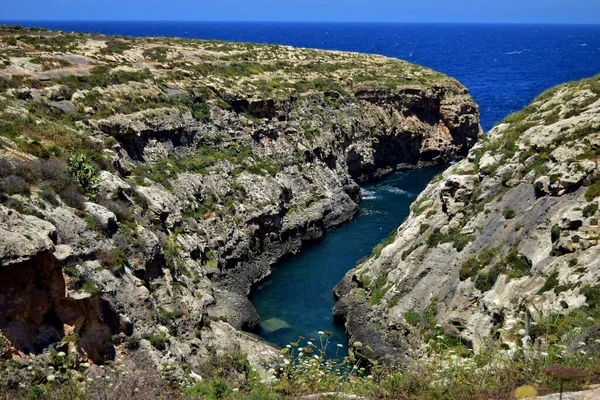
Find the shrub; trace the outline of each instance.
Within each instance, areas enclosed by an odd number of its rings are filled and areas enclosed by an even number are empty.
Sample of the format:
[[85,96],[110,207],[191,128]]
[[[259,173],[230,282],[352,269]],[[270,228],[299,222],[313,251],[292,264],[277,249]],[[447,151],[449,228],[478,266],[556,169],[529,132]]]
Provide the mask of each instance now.
[[392,243],[393,243],[397,235],[397,231],[396,229],[391,232],[390,233],[387,238],[383,240],[383,241],[373,248],[372,255],[373,258],[376,259],[380,256],[383,249]]
[[600,195],[600,182],[597,182],[588,187],[588,188],[585,193],[585,197],[588,202],[590,202]]
[[551,229],[551,239],[553,243],[557,241],[560,237],[561,233],[561,229],[560,229],[559,225],[553,225]]
[[26,181],[22,178],[18,176],[12,175],[7,176],[7,177],[0,179],[0,192],[4,192],[10,195],[18,194],[21,195],[28,196],[31,194],[30,189]]
[[404,315],[404,317],[407,323],[412,326],[416,326],[420,323],[421,319],[421,317],[420,313],[416,312],[416,311],[412,309],[407,311]]
[[69,172],[76,180],[83,189],[91,198],[95,197],[97,191],[98,175],[98,171],[92,164],[88,162],[86,156],[82,153],[77,153],[69,158],[67,169]]
[[121,276],[125,269],[125,267],[129,266],[129,262],[127,256],[123,250],[119,249],[112,249],[110,250],[104,250],[99,253],[98,258],[103,268],[110,270],[115,276]]
[[600,286],[596,285],[587,285],[581,288],[581,293],[586,297],[587,303],[590,308],[593,308],[600,305]]
[[206,382],[199,382],[189,388],[185,389],[183,393],[185,397],[189,397],[197,399],[213,400],[217,400],[224,399],[226,394],[230,391],[228,384],[224,380],[220,379],[213,379]]
[[500,265],[495,265],[486,273],[480,273],[477,277],[475,281],[475,287],[482,292],[485,292],[492,289],[498,277],[503,273],[505,269]]
[[509,252],[503,260],[505,264],[506,268],[510,269],[509,274],[510,278],[519,278],[530,274],[532,263],[525,255],[519,254],[517,250],[513,248]]
[[166,350],[166,346],[168,342],[168,340],[165,334],[161,332],[159,333],[148,333],[143,335],[142,338],[149,341],[153,347],[157,349],[158,350],[162,351]]
[[91,282],[85,282],[82,288],[83,290],[84,291],[92,295],[98,294],[100,292],[100,288],[97,283]]
[[597,203],[594,202],[589,204],[583,209],[582,213],[585,218],[590,217],[594,215],[597,211],[599,207]]
[[[57,192],[65,203],[80,210],[83,206],[83,198],[77,186],[66,171],[65,164],[57,160],[49,159],[28,161],[12,160],[5,158],[0,158],[0,191],[23,194],[27,194],[29,185],[38,185],[41,189],[40,195],[53,206],[57,206],[59,203],[53,191]],[[4,183],[9,176],[8,185]],[[27,189],[22,186],[27,186]]]
[[435,247],[440,244],[447,243],[453,243],[453,247],[460,253],[470,242],[474,240],[474,235],[462,233],[459,228],[454,228],[450,230],[447,234],[442,234],[439,228],[436,228],[427,238],[427,245],[431,248]]
[[554,271],[546,280],[545,284],[542,288],[538,293],[539,294],[555,289],[558,285],[559,284],[558,275],[558,271]]
[[503,217],[508,220],[512,219],[515,217],[516,213],[514,210],[510,209],[505,209],[502,214],[503,214]]

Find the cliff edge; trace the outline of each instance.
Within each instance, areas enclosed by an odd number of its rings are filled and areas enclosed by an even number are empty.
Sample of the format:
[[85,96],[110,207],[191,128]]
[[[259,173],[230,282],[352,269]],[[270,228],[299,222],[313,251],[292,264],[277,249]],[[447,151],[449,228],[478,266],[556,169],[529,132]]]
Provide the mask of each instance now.
[[411,207],[410,216],[389,239],[376,248],[371,257],[348,274],[335,290],[340,299],[335,308],[336,315],[345,321],[351,340],[369,344],[373,350],[367,357],[422,358],[438,340],[466,346],[477,353],[497,346],[508,351],[522,351],[551,344],[564,345],[560,340],[580,331],[569,352],[584,344],[589,355],[597,351],[599,314],[600,248],[599,204],[600,188],[600,75],[592,78],[559,86],[545,92],[523,110],[510,116],[486,135],[469,153],[468,157],[449,168],[423,191]]
[[299,251],[303,242],[321,237],[327,229],[353,218],[360,199],[358,183],[399,169],[444,163],[465,156],[480,134],[478,108],[464,87],[455,80],[425,68],[380,56],[240,43],[159,38],[131,38],[0,27],[0,293],[0,326],[3,357],[66,354],[79,364],[86,360],[99,365],[111,360],[132,370],[156,370],[178,379],[195,379],[225,354],[247,354],[251,364],[265,375],[280,353],[244,330],[251,330],[260,320],[246,296],[252,285],[269,274],[271,265],[283,256]]

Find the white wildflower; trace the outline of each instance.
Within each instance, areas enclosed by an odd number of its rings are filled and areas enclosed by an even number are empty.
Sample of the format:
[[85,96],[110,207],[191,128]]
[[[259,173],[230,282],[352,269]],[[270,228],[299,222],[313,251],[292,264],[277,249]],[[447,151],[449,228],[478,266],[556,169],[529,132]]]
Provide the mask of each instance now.
[[55,375],[48,375],[47,377],[47,381],[50,382],[54,382],[56,379]]

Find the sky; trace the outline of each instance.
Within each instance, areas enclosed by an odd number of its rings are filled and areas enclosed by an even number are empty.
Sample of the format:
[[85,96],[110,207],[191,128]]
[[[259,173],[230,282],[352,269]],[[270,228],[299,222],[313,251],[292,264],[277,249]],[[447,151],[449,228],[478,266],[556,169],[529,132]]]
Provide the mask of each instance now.
[[228,21],[316,21],[339,22],[457,22],[480,23],[585,23],[600,24],[600,0],[209,0],[2,0],[0,11],[0,20],[113,20]]

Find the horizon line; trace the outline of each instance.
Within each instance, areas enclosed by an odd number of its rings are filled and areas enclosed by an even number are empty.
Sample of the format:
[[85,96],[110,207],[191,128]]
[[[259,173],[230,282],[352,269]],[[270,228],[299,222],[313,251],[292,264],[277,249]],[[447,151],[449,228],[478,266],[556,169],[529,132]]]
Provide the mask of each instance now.
[[458,25],[576,25],[599,26],[600,22],[595,23],[587,22],[521,22],[499,21],[494,22],[486,21],[481,22],[467,21],[336,21],[316,20],[312,21],[308,20],[243,20],[185,20],[167,19],[163,20],[139,19],[12,19],[0,19],[0,24],[17,22],[121,22],[150,22],[154,23],[167,22],[192,23],[307,23],[330,24],[409,24],[418,25],[435,24]]

